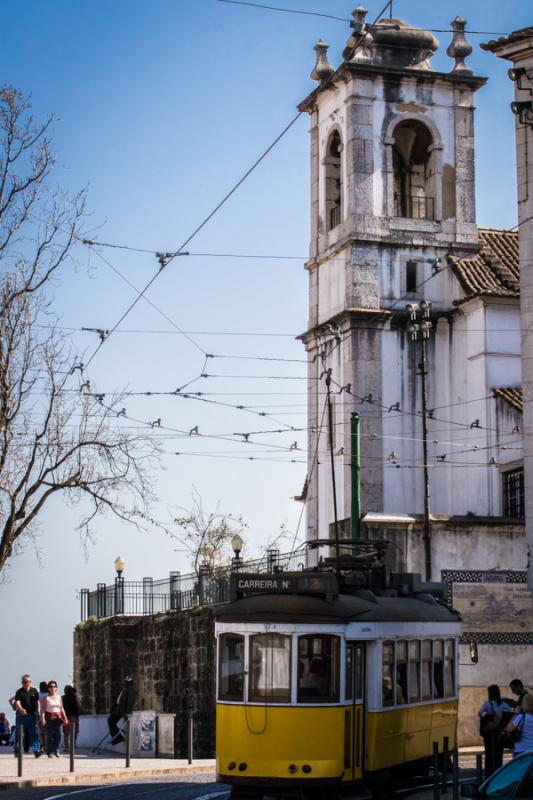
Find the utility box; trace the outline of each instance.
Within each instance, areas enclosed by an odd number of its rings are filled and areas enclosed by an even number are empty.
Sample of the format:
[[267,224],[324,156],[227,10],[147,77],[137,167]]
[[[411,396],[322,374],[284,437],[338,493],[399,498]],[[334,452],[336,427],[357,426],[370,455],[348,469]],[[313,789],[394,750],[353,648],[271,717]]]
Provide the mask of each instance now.
[[174,750],[174,740],[175,714],[171,713],[157,714],[156,724],[157,738],[157,757],[174,759],[175,755]]

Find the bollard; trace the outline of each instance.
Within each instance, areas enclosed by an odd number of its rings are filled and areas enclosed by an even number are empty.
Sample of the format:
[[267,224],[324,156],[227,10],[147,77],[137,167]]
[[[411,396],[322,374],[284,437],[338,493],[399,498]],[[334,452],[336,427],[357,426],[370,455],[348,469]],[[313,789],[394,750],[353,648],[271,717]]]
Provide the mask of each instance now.
[[193,724],[193,717],[191,712],[188,718],[188,764],[192,764],[193,758],[193,731],[194,733]]
[[440,793],[439,770],[439,761],[438,742],[433,742],[433,765],[434,775],[433,796],[434,800],[440,800]]
[[23,728],[22,724],[18,724],[16,730],[16,738],[18,749],[17,757],[18,761],[18,776],[19,778],[23,776]]
[[129,768],[131,765],[131,721],[130,717],[127,717],[126,728],[126,768]]
[[443,795],[447,793],[448,771],[449,745],[449,737],[445,736],[443,740],[443,755],[442,776],[441,787]]
[[453,750],[453,791],[453,800],[459,800],[459,751],[456,745]]
[[478,788],[483,781],[483,773],[482,754],[477,752],[476,757],[476,780]]
[[70,729],[69,754],[70,763],[69,766],[69,771],[74,774],[75,768],[75,724],[72,722],[69,723]]

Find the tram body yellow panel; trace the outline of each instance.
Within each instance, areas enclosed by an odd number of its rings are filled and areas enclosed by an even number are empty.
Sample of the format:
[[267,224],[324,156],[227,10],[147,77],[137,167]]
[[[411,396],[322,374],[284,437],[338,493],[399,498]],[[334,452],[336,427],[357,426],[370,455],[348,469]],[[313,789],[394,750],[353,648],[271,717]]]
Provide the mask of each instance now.
[[[217,757],[217,773],[221,776],[244,778],[301,779],[337,779],[342,777],[344,760],[344,706],[308,707],[290,707],[267,705],[229,705],[218,703],[216,717]],[[305,764],[311,765],[311,773],[303,773],[301,767]],[[288,768],[292,763],[298,767],[297,773],[289,773]],[[245,771],[238,771],[238,765],[243,762],[248,765]],[[237,765],[233,771],[228,770],[228,765],[231,761]]]
[[443,737],[448,736],[450,748],[455,746],[457,711],[457,700],[417,706],[407,706],[388,711],[372,712],[368,713],[367,740],[367,771],[375,771],[406,762],[428,757],[432,755],[433,742],[438,741],[442,753]]

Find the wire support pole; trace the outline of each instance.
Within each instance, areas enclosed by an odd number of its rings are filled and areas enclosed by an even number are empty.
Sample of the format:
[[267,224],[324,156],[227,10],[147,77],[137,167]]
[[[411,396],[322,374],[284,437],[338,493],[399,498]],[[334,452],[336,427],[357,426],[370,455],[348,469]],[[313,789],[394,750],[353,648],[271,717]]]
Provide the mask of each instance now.
[[431,541],[432,537],[430,513],[430,490],[428,456],[428,413],[427,390],[427,339],[423,336],[421,342],[421,359],[420,366],[422,390],[422,404],[423,460],[424,498],[424,530],[423,535],[425,562],[425,576],[427,581],[431,581],[432,577],[432,554]]
[[432,535],[430,513],[430,491],[428,453],[428,400],[427,377],[428,372],[427,343],[432,329],[431,314],[431,301],[423,300],[420,304],[410,303],[405,307],[410,316],[406,329],[415,347],[418,339],[420,339],[421,347],[420,351],[421,357],[418,367],[421,378],[422,410],[422,429],[424,494],[423,513],[423,535],[425,570],[425,581],[432,581],[432,564],[431,541]]
[[335,556],[337,572],[339,570],[339,541],[338,518],[336,483],[334,449],[333,439],[334,433],[332,407],[330,385],[331,387],[331,368],[326,371],[327,408],[328,412],[329,448],[331,469],[332,487],[333,498],[334,520]]
[[352,412],[351,417],[351,481],[352,485],[351,490],[351,537],[353,541],[357,541],[361,538],[360,529],[361,503],[360,470],[360,418],[358,412]]

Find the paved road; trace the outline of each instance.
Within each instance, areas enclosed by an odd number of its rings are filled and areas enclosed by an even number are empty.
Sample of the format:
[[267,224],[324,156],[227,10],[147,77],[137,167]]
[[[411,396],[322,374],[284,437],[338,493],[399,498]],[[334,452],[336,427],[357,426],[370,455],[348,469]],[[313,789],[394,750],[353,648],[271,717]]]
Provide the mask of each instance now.
[[79,785],[68,787],[55,787],[51,786],[25,789],[5,790],[0,791],[0,800],[53,800],[100,800],[212,800],[225,800],[229,793],[228,788],[214,782],[206,782],[206,774],[175,778],[171,776],[148,778],[140,778],[99,786],[87,786]]

